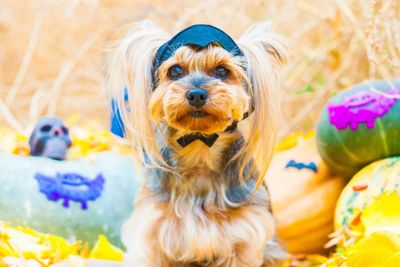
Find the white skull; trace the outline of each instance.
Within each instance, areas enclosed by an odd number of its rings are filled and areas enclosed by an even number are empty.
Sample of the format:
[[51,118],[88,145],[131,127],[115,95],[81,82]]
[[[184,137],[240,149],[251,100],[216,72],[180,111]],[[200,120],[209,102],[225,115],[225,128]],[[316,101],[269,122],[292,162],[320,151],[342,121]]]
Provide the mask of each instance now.
[[39,156],[46,157],[58,160],[64,160],[66,157],[67,150],[71,145],[71,139],[69,135],[69,130],[61,120],[57,118],[48,117],[44,117],[39,120],[34,129],[29,139],[30,153],[33,156]]

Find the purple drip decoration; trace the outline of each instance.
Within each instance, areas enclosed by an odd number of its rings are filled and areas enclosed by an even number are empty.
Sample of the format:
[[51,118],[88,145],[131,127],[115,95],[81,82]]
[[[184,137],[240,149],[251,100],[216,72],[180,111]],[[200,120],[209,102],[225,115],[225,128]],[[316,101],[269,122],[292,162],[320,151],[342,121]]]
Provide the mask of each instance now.
[[88,206],[87,202],[96,200],[101,194],[105,180],[101,173],[94,179],[89,179],[75,173],[65,173],[63,174],[57,173],[55,177],[47,176],[36,172],[35,177],[39,183],[40,191],[47,196],[48,200],[56,202],[60,199],[64,200],[62,206],[68,209],[70,200],[81,203],[82,210],[87,210]]
[[360,123],[365,123],[366,127],[370,129],[375,127],[375,119],[383,117],[399,99],[400,89],[393,89],[383,93],[372,91],[364,91],[356,93],[355,95],[346,97],[340,104],[328,104],[328,112],[331,124],[336,126],[337,130],[342,130],[348,127],[353,131],[357,130]]

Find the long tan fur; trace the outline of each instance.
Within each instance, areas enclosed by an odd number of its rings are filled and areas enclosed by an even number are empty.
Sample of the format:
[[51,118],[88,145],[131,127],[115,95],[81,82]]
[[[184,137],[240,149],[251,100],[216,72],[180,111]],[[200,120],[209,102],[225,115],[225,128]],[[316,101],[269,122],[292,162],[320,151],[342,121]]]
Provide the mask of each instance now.
[[[111,57],[108,66],[108,77],[107,88],[113,98],[117,101],[128,137],[132,141],[133,153],[135,158],[139,164],[144,164],[146,154],[148,165],[161,168],[165,168],[167,165],[160,154],[160,148],[165,145],[160,137],[162,130],[153,123],[149,116],[147,105],[150,96],[152,92],[152,82],[151,71],[153,62],[152,61],[157,50],[169,37],[169,35],[150,21],[145,21],[136,25],[124,38],[113,45]],[[127,108],[124,99],[124,88],[128,88],[129,100],[129,104]]]
[[270,23],[266,22],[251,26],[239,39],[238,43],[247,58],[248,64],[248,71],[252,79],[254,100],[254,112],[250,119],[245,135],[247,140],[245,145],[240,153],[246,153],[246,157],[242,166],[242,170],[251,157],[255,159],[257,164],[259,175],[258,179],[258,184],[263,182],[270,161],[274,150],[277,130],[277,124],[280,118],[280,76],[283,68],[286,62],[287,51],[283,45],[279,40],[270,30]]

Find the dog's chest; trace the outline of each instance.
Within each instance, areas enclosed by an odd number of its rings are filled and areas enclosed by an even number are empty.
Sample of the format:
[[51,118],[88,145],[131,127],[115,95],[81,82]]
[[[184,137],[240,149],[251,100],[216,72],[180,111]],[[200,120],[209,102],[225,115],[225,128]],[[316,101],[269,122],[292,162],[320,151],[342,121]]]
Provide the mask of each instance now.
[[237,248],[248,243],[259,244],[261,247],[272,235],[273,227],[271,227],[271,216],[266,207],[258,206],[246,206],[234,209],[222,211],[215,208],[204,209],[204,203],[198,203],[194,202],[188,205],[186,201],[183,201],[184,204],[176,203],[181,206],[171,207],[170,215],[162,218],[158,232],[158,238],[161,248],[167,257],[172,261],[179,263],[225,262],[229,256],[234,255]]
[[265,246],[267,240],[272,237],[274,229],[274,223],[268,207],[268,194],[264,189],[260,189],[260,193],[250,200],[250,192],[254,189],[255,183],[254,179],[250,179],[243,185],[238,182],[237,162],[226,167],[226,162],[240,147],[240,139],[235,146],[232,139],[228,140],[221,138],[210,148],[201,143],[197,142],[179,151],[179,153],[170,155],[169,159],[180,169],[180,175],[176,176],[169,174],[161,177],[163,187],[158,192],[164,192],[160,205],[161,215],[157,221],[156,237],[160,248],[169,261],[186,266],[196,263],[200,264],[192,266],[218,266],[227,261],[243,246],[260,247]]

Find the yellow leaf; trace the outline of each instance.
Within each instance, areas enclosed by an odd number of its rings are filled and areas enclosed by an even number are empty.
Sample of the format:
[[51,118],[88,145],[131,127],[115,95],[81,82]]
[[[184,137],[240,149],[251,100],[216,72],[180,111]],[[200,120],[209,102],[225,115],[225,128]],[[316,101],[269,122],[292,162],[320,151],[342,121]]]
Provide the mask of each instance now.
[[66,258],[70,255],[77,255],[77,254],[79,247],[79,243],[76,243],[71,245],[63,238],[54,235],[46,234],[47,235],[43,235],[43,244],[45,244],[48,248],[48,250],[43,253],[42,257],[45,258],[54,258],[57,260],[65,259]]
[[7,256],[18,256],[18,252],[17,254],[13,249],[8,243],[1,241],[0,242],[0,258]]
[[123,257],[123,251],[118,248],[110,244],[108,240],[104,235],[100,235],[93,249],[90,253],[89,258],[105,260],[107,260],[122,261]]
[[71,245],[63,238],[53,235],[40,233],[28,228],[22,227],[13,227],[5,225],[0,225],[0,257],[9,256],[15,256],[17,257],[22,256],[27,259],[46,259],[59,260],[67,258],[70,255],[76,255],[80,247],[79,242]]
[[300,133],[296,133],[294,134],[289,136],[285,138],[278,144],[277,149],[279,151],[286,150],[296,146],[298,143],[298,139],[301,135]]
[[350,267],[396,267],[400,266],[400,237],[396,234],[388,232],[375,232],[369,236],[362,239],[358,242],[349,248],[347,254],[346,265]]

